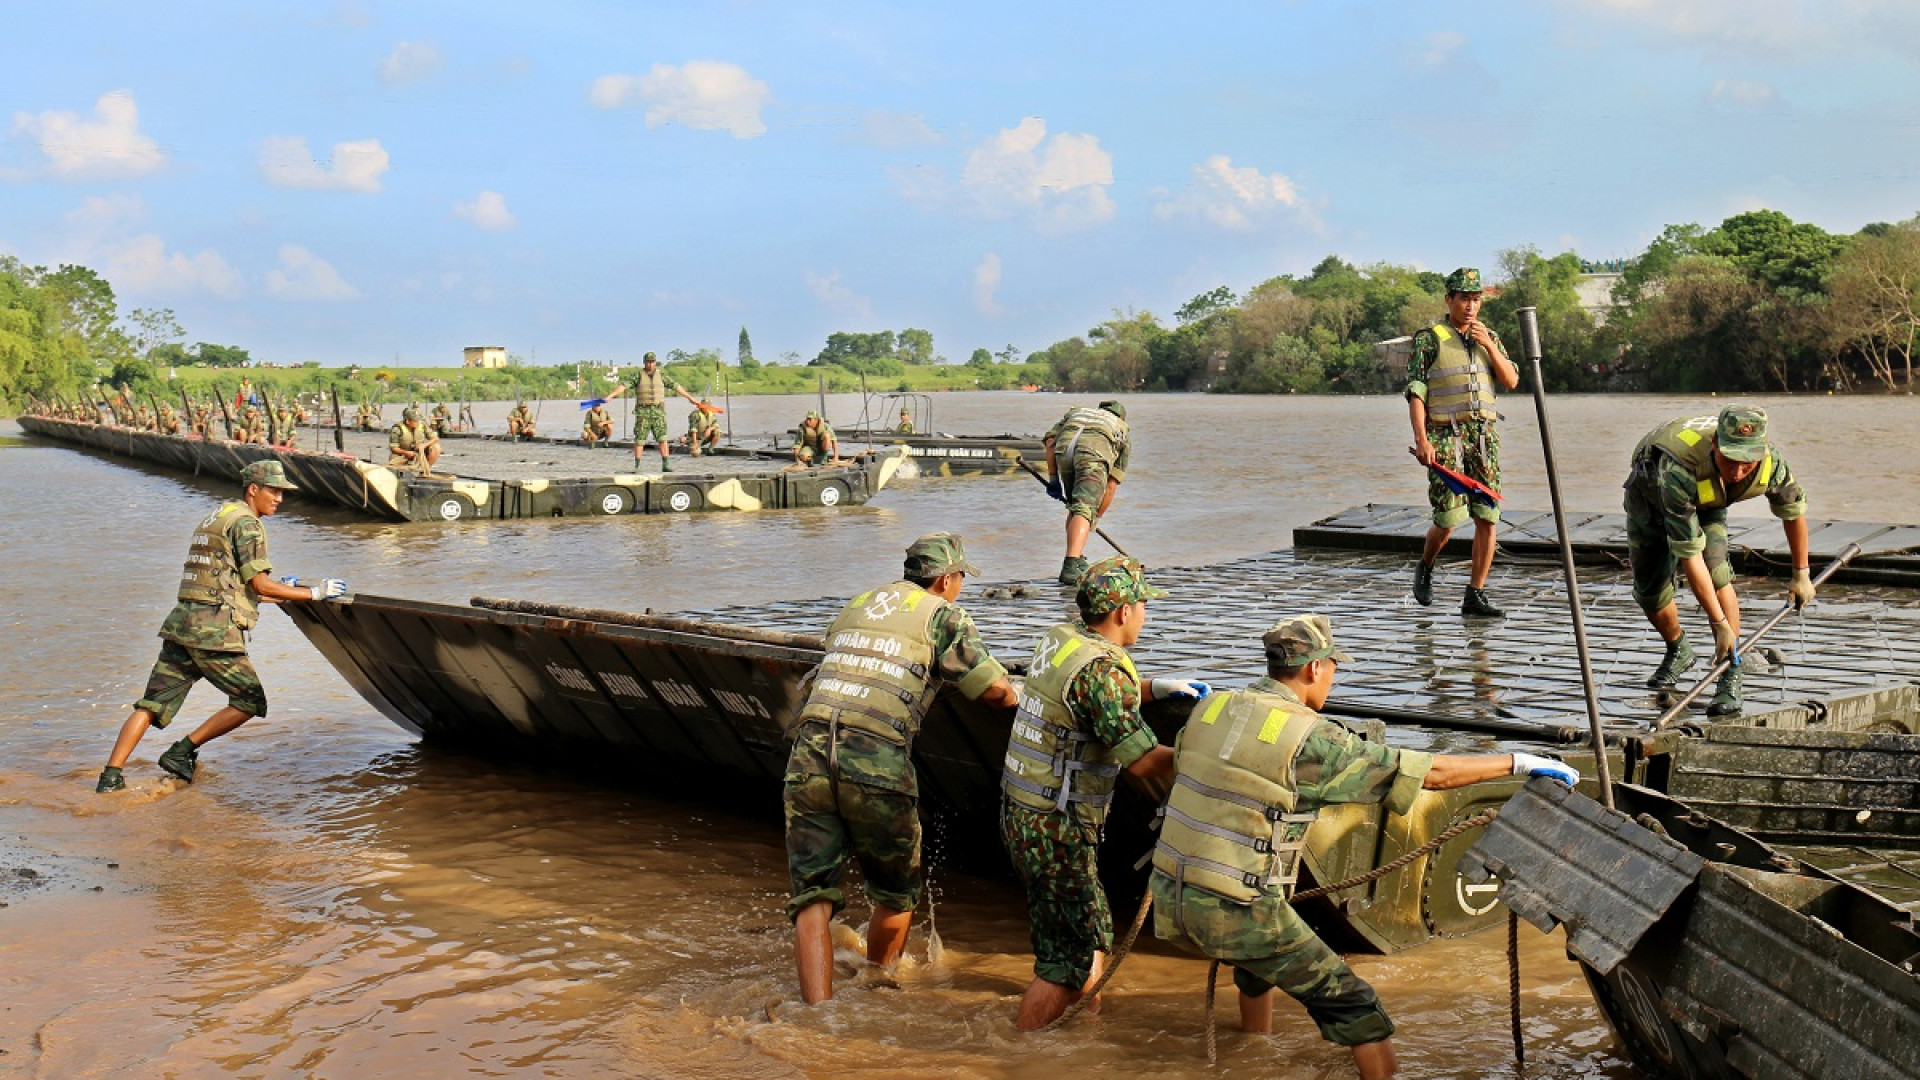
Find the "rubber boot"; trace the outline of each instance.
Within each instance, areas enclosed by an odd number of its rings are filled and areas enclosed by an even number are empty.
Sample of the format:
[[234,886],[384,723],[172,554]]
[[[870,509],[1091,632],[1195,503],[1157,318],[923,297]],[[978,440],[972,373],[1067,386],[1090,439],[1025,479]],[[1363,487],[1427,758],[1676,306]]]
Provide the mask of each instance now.
[[1738,716],[1742,711],[1742,673],[1738,667],[1730,667],[1719,679],[1713,696],[1707,710],[1708,717]]
[[1486,618],[1504,618],[1506,613],[1493,605],[1487,597],[1483,589],[1469,587],[1465,592],[1460,612],[1463,617]]
[[661,471],[664,473],[669,473],[673,471],[670,458],[663,457],[661,460]]
[[1083,557],[1068,556],[1064,558],[1058,579],[1060,584],[1077,587],[1082,577],[1090,565],[1088,560]]
[[165,771],[189,783],[193,781],[197,763],[197,748],[190,738],[183,737],[159,757],[158,764]]
[[96,793],[106,793],[123,790],[126,786],[122,773],[122,768],[108,766],[103,769],[96,786]]
[[1433,598],[1433,565],[1421,561],[1416,566],[1413,588],[1413,597],[1420,606],[1431,606]]
[[1695,657],[1687,637],[1683,632],[1680,637],[1666,644],[1664,659],[1645,683],[1648,688],[1659,689],[1673,688],[1681,676],[1692,667]]

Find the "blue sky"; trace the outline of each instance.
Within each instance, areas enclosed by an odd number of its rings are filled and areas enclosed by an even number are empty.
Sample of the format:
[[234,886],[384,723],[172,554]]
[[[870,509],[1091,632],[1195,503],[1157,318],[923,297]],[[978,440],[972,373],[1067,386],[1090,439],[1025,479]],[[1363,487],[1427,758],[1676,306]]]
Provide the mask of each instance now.
[[35,263],[82,262],[110,276],[126,309],[172,307],[192,339],[239,345],[273,361],[457,363],[462,345],[499,343],[541,363],[630,358],[647,349],[719,347],[730,359],[742,324],[761,358],[816,353],[830,331],[924,328],[956,363],[977,347],[1037,349],[1130,307],[1164,318],[1196,293],[1305,271],[1330,252],[1357,262],[1492,266],[1497,249],[1528,244],[1603,258],[1635,254],[1669,222],[1705,223],[1764,205],[1839,232],[1920,213],[1920,4],[1910,0],[1562,0],[1042,4],[236,3],[116,4],[11,3],[0,72],[8,123],[0,149],[0,249]]

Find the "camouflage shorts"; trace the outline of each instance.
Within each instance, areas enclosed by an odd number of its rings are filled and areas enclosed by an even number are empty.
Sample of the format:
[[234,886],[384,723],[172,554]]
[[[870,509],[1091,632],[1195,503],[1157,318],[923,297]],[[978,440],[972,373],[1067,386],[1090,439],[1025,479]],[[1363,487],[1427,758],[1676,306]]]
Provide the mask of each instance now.
[[[1673,553],[1666,527],[1665,511],[1653,503],[1636,486],[1628,486],[1624,501],[1626,515],[1629,564],[1632,570],[1634,599],[1646,613],[1656,613],[1673,602],[1676,594],[1675,583],[1680,561]],[[1697,510],[1698,519],[1705,542],[1704,556],[1715,588],[1723,588],[1732,582],[1733,571],[1728,558],[1727,512],[1725,508]]]
[[1110,466],[1108,462],[1093,453],[1076,454],[1063,479],[1064,492],[1068,513],[1081,517],[1097,525],[1101,503],[1104,499],[1108,483]]
[[921,828],[915,797],[846,780],[834,785],[823,775],[810,775],[784,783],[786,842],[792,891],[786,910],[791,920],[803,909],[821,901],[831,902],[836,914],[846,906],[845,879],[849,857],[859,862],[869,903],[908,913],[918,907],[923,881],[921,866]]
[[635,408],[633,416],[634,428],[633,439],[636,451],[649,442],[658,442],[664,444],[669,438],[667,419],[664,405],[640,405]]
[[1233,967],[1235,987],[1246,997],[1259,997],[1278,987],[1303,1004],[1326,1040],[1347,1047],[1390,1038],[1395,1028],[1374,991],[1302,921],[1288,902],[1275,897],[1244,906],[1192,886],[1178,891],[1171,876],[1156,869],[1150,883],[1154,901],[1154,935]]
[[252,717],[266,716],[267,702],[264,689],[248,656],[242,652],[220,652],[195,649],[164,638],[161,651],[151,673],[143,697],[132,706],[153,713],[155,726],[165,728],[179,711],[194,683],[203,678],[228,696],[230,706]]
[[1034,973],[1042,980],[1075,990],[1081,989],[1089,978],[1095,951],[1112,951],[1113,925],[1111,913],[1097,873],[1098,834],[1060,814],[1035,812],[1016,806],[1005,806],[1001,816],[1002,840],[1027,895],[1031,945],[1035,955]]
[[[1430,425],[1427,430],[1428,440],[1434,447],[1437,463],[1467,476],[1498,492],[1500,488],[1499,439],[1494,422],[1485,420],[1467,420],[1456,425]],[[1453,493],[1439,475],[1429,470],[1429,500],[1433,510],[1433,523],[1442,528],[1455,528],[1467,522],[1469,516],[1497,524],[1500,516],[1499,504],[1483,496],[1471,496]]]

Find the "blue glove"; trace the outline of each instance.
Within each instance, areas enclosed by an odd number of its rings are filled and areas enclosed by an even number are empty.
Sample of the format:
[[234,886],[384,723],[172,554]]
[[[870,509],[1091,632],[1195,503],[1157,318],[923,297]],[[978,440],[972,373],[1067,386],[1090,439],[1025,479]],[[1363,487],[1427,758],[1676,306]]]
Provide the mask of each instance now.
[[1577,786],[1581,778],[1577,771],[1563,762],[1536,755],[1524,753],[1513,753],[1512,775],[1523,776],[1544,775],[1572,787]]
[[1188,679],[1163,677],[1150,680],[1151,695],[1155,699],[1184,698],[1195,701],[1206,696],[1211,692],[1210,684],[1196,679]]
[[345,596],[348,590],[346,582],[342,579],[326,578],[320,584],[311,587],[312,598],[316,601],[338,599]]
[[1055,478],[1050,478],[1045,481],[1045,490],[1050,497],[1058,501],[1065,501],[1063,488],[1057,477]]
[[279,579],[282,583],[291,586],[299,586],[299,581],[297,576],[289,575]]

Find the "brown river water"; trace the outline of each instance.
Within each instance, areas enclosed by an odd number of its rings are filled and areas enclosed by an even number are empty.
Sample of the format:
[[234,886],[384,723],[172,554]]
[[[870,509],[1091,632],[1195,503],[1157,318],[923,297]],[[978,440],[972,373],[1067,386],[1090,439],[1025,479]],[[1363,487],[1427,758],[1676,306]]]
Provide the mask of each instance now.
[[[0,687],[0,1077],[912,1077],[1209,1076],[1202,1045],[1203,963],[1149,947],[1127,961],[1100,1016],[1047,1035],[1017,1034],[1011,1022],[1030,969],[1018,886],[934,865],[937,934],[919,919],[896,987],[855,979],[821,1008],[798,1006],[782,904],[787,886],[779,821],[765,814],[651,798],[645,775],[619,787],[451,755],[418,744],[359,699],[283,617],[269,612],[252,645],[272,711],[208,749],[197,785],[177,786],[152,764],[167,739],[151,733],[128,768],[129,792],[95,797],[91,785],[153,659],[189,532],[224,488],[55,446],[0,437]],[[477,594],[658,611],[851,593],[895,574],[906,542],[936,528],[962,532],[988,583],[1049,577],[1058,569],[1061,516],[1027,478],[902,480],[859,509],[456,525],[369,524],[292,496],[268,527],[277,573],[343,577],[362,591],[457,603]],[[1424,481],[1409,457],[1405,407],[1395,398],[1226,398],[1181,395],[1131,398],[1136,457],[1106,527],[1149,565],[1192,565],[1288,546],[1292,526],[1362,502],[1419,502]],[[1504,935],[1500,930],[1353,962],[1397,1019],[1403,1076],[1510,1077]],[[1771,398],[1776,442],[1807,485],[1817,517],[1920,522],[1920,403],[1906,398]],[[1559,939],[1522,926],[1523,999],[1531,1076],[1631,1077]],[[1709,399],[1586,397],[1551,402],[1568,507],[1613,511],[1630,446],[1658,421],[1723,404]],[[1270,1040],[1222,1027],[1222,1066],[1236,1074],[1299,1078],[1351,1076],[1346,1053],[1321,1041],[1301,1010],[1282,1001]],[[939,394],[933,427],[951,432],[1042,432],[1069,402],[1058,395]],[[1530,401],[1509,394],[1504,439],[1509,507],[1546,507],[1546,483]],[[811,398],[736,399],[734,426],[742,435],[794,424]],[[182,713],[188,731],[220,701],[202,686]],[[545,403],[545,427],[578,422],[572,402]],[[849,422],[858,403],[832,397],[830,416]],[[484,405],[482,426],[503,428],[504,405]]]

